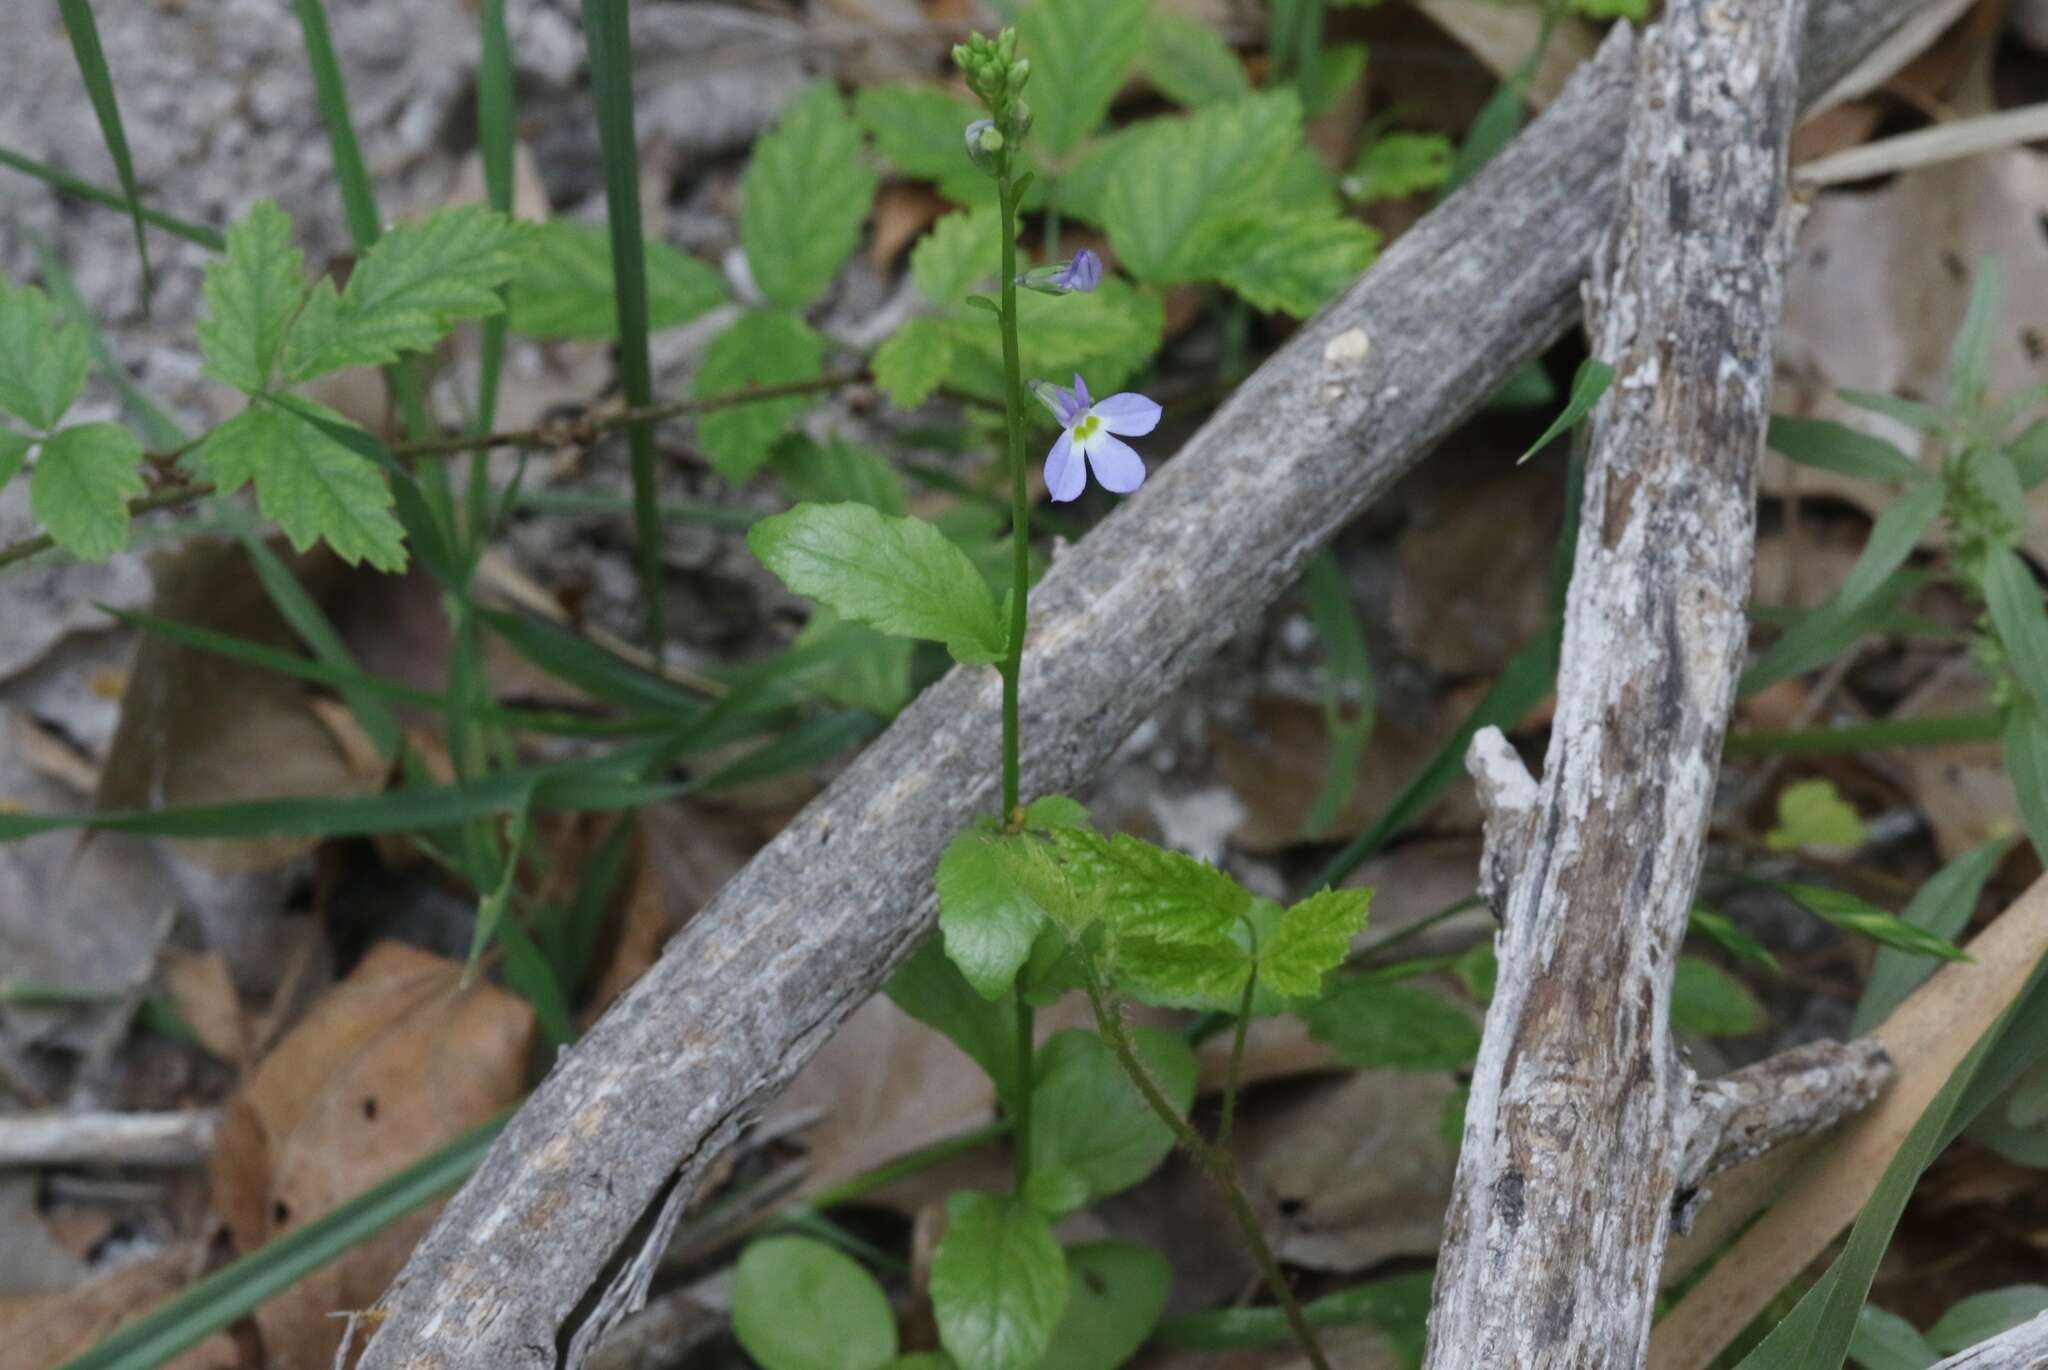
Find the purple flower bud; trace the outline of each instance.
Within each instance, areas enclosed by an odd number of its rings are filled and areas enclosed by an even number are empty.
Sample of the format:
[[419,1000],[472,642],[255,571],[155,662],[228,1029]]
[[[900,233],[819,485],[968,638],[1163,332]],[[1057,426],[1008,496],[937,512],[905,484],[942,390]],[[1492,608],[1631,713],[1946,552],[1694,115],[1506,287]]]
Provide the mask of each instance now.
[[1100,284],[1103,274],[1102,261],[1096,253],[1084,247],[1070,261],[1034,268],[1018,274],[1016,281],[1021,287],[1048,294],[1086,293],[1094,291]]

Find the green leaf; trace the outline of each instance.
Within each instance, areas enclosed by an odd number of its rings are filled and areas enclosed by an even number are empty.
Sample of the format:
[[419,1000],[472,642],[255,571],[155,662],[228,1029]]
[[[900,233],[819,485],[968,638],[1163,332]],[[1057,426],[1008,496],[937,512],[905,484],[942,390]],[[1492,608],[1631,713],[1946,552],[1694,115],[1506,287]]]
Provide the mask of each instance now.
[[1997,257],[1986,257],[1979,263],[1965,319],[1953,339],[1948,364],[1946,402],[1955,413],[1969,412],[1981,407],[1989,377],[1991,351],[2000,318],[2001,273]]
[[1070,1287],[1066,1310],[1047,1350],[1035,1370],[1116,1370],[1136,1354],[1150,1336],[1164,1309],[1173,1274],[1166,1259],[1152,1248],[1131,1242],[1103,1241],[1069,1247],[1065,1253]]
[[1367,62],[1367,50],[1363,44],[1340,44],[1321,47],[1305,78],[1298,83],[1302,96],[1305,115],[1312,119],[1326,112],[1346,91],[1363,77]]
[[775,471],[793,502],[824,503],[851,502],[865,504],[887,515],[903,515],[906,505],[906,493],[902,479],[884,457],[871,448],[836,437],[820,444],[798,434],[778,446],[775,456]]
[[1998,548],[1987,556],[1983,587],[1990,618],[2011,665],[2037,704],[2048,708],[2048,610],[2044,610],[2042,591],[2020,557],[2009,548]]
[[[1957,856],[1921,886],[1899,916],[1903,922],[1951,942],[1963,931],[1975,910],[1983,888],[2010,848],[2010,840],[2001,835]],[[1853,1030],[1858,1036],[1880,1025],[1936,967],[1925,958],[1886,946],[1878,950],[1869,979],[1856,1007]]]
[[806,665],[786,676],[783,683],[803,696],[812,696],[867,711],[885,719],[893,718],[909,701],[914,693],[910,671],[916,645],[909,640],[884,636],[863,625],[843,621],[830,609],[819,605],[793,644],[793,651],[815,652]]
[[0,487],[4,487],[13,476],[21,470],[34,443],[32,438],[11,429],[0,427]]
[[[1239,938],[1223,935],[1200,942],[1168,942],[1142,935],[1118,939],[1111,975],[1119,991],[1155,1006],[1237,1014],[1241,1006],[1246,982],[1253,969],[1251,958]],[[1271,987],[1261,985],[1255,992],[1254,1014],[1278,1012]]]
[[1929,1370],[1940,1358],[1908,1320],[1867,1303],[1858,1313],[1856,1325],[1848,1350],[1848,1358],[1864,1370]]
[[1284,910],[1268,936],[1261,937],[1258,946],[1258,970],[1261,983],[1282,996],[1311,996],[1320,993],[1325,975],[1344,962],[1353,937],[1365,928],[1372,891],[1364,888],[1324,889]]
[[1450,967],[1451,972],[1474,1001],[1482,1006],[1490,1004],[1498,982],[1498,957],[1491,940],[1481,940],[1462,953]]
[[2015,477],[2025,490],[2030,490],[2048,478],[2048,419],[2037,420],[2006,445],[2005,452],[2012,462]]
[[1792,783],[1779,794],[1777,804],[1778,822],[1765,838],[1766,846],[1773,851],[1789,851],[1809,847],[1849,852],[1862,846],[1867,838],[1859,813],[1840,796],[1832,780],[1817,778]]
[[1970,1295],[1950,1306],[1926,1333],[1926,1341],[1941,1355],[1956,1354],[2031,1320],[2048,1309],[2048,1286],[2023,1283]]
[[739,232],[754,280],[770,303],[795,308],[808,305],[821,296],[856,245],[876,192],[877,178],[863,155],[859,127],[849,118],[840,95],[830,82],[813,83],[785,112],[776,127],[757,141],[741,184],[743,203]]
[[1360,204],[1403,198],[1442,187],[1450,175],[1453,153],[1449,139],[1443,134],[1390,131],[1363,147],[1342,184],[1347,197]]
[[[1100,1199],[1138,1184],[1164,1160],[1173,1147],[1173,1132],[1149,1107],[1108,1046],[1093,1031],[1069,1030],[1056,1033],[1038,1048],[1030,1109],[1032,1164],[1072,1172],[1085,1182],[1087,1199]],[[1135,1050],[1157,1088],[1183,1116],[1192,1105],[1196,1083],[1196,1064],[1192,1049],[1178,1036],[1143,1027],[1130,1028]]]
[[[363,560],[380,569],[396,570],[405,566],[404,531],[389,512],[394,500],[382,471],[325,431],[288,410],[260,402],[210,433],[191,457],[226,495],[253,481],[261,513],[279,524],[296,550],[303,551],[322,539],[349,565]],[[336,425],[349,426],[339,414],[307,401],[299,403]]]
[[330,279],[319,283],[286,340],[285,377],[294,384],[348,366],[395,362],[404,353],[430,351],[458,320],[499,313],[504,307],[501,289],[517,269],[519,228],[504,216],[477,204],[439,210],[418,221],[390,228],[358,261],[345,288],[337,293]]
[[971,164],[964,145],[964,129],[981,114],[978,108],[930,85],[884,85],[861,88],[854,96],[854,116],[873,137],[883,157],[908,176],[935,181],[946,198],[960,204],[993,205],[997,196],[994,180]]
[[942,1346],[961,1364],[979,1370],[1024,1370],[1042,1360],[1064,1313],[1069,1289],[1064,1256],[1044,1217],[1022,1200],[977,1193],[958,1193],[948,1201],[950,1224],[931,1261],[930,1292]]
[[993,1001],[1009,992],[1045,922],[1045,912],[1013,881],[1002,847],[1032,840],[970,828],[955,836],[938,863],[936,882],[940,904],[939,924],[947,955],[982,997]]
[[1928,474],[1910,457],[1893,444],[1832,421],[1773,415],[1769,422],[1767,446],[1802,465],[1871,480],[1911,483],[1925,479]]
[[1710,962],[1698,957],[1680,956],[1676,967],[1670,1009],[1673,1030],[1705,1036],[1743,1036],[1760,1030],[1767,1019],[1762,1005],[1746,985]]
[[1105,920],[1121,936],[1142,936],[1168,943],[1200,944],[1228,934],[1251,908],[1251,896],[1226,873],[1207,863],[1121,833],[1104,839],[1091,831],[1067,828],[1053,834],[1067,856],[1079,855],[1088,863],[1080,868],[1094,883],[1088,894],[1101,904]]
[[[534,227],[523,241],[508,296],[510,328],[529,337],[610,340],[619,337],[609,235],[603,227],[556,219]],[[723,279],[713,266],[656,240],[644,244],[650,330],[676,326],[703,315],[729,298]]]
[[1883,415],[1918,431],[1933,433],[1941,431],[1946,422],[1940,410],[1923,402],[1853,389],[1841,389],[1837,391],[1839,398],[1852,406]]
[[1508,144],[1521,129],[1524,119],[1524,107],[1522,81],[1512,77],[1498,86],[1474,119],[1457,151],[1445,187],[1447,191],[1456,189],[1469,180]]
[[1794,613],[1791,623],[1740,679],[1740,696],[1747,697],[1771,685],[1824,665],[1866,635],[1886,629],[1912,594],[1926,584],[1929,577],[1919,572],[1897,571],[1861,602],[1844,609],[1835,599],[1807,611]]
[[1585,418],[1608,388],[1614,377],[1614,368],[1605,362],[1588,356],[1575,372],[1565,408],[1534,443],[1517,460],[1518,465],[1528,460],[1558,437],[1569,431]]
[[58,545],[81,558],[98,559],[126,547],[130,517],[127,501],[147,489],[138,469],[144,453],[134,434],[118,424],[101,422],[67,427],[43,443],[31,481],[31,512]]
[[[1394,1347],[1395,1363],[1412,1370],[1421,1366],[1433,1271],[1426,1269],[1408,1274],[1375,1279],[1328,1293],[1304,1305],[1303,1311],[1312,1327],[1342,1326],[1370,1322],[1382,1330]],[[1268,1305],[1203,1311],[1173,1318],[1160,1329],[1159,1341],[1169,1346],[1219,1351],[1291,1344],[1293,1335],[1282,1309]]]
[[0,279],[0,408],[41,431],[55,428],[82,388],[90,360],[89,340],[77,325],[60,326],[45,293],[33,287],[11,288]]
[[994,281],[1000,270],[1001,222],[999,213],[991,206],[944,215],[912,250],[910,261],[912,275],[921,293],[931,304],[943,308],[959,303],[969,290],[982,283]]
[[1056,1218],[1084,1207],[1090,1198],[1087,1180],[1078,1173],[1058,1167],[1034,1165],[1026,1181],[1023,1194],[1033,1207],[1050,1218]]
[[801,1236],[774,1236],[751,1242],[739,1261],[732,1286],[732,1317],[735,1337],[763,1370],[880,1370],[896,1358],[898,1346],[895,1319],[885,1292],[868,1272],[851,1257],[823,1241]]
[[1035,117],[1034,135],[1054,155],[1065,155],[1102,124],[1110,104],[1137,59],[1151,18],[1149,0],[1037,0],[1021,17],[1017,26],[1021,49],[1032,63],[1032,79],[1026,94]]
[[1324,208],[1272,217],[1261,223],[1247,220],[1216,240],[1209,273],[1258,309],[1307,318],[1357,279],[1376,258],[1381,234],[1374,228]]
[[207,375],[253,395],[268,389],[293,320],[308,294],[301,253],[292,243],[293,225],[288,215],[270,200],[257,201],[242,221],[228,231],[225,254],[206,267],[204,292],[209,315],[196,325]]
[[142,274],[145,299],[154,286],[136,175],[116,96],[116,92],[89,0],[59,0],[59,10],[106,146],[114,164],[131,219]]
[[1689,928],[1708,938],[1732,954],[1776,971],[1780,970],[1780,963],[1773,953],[1744,928],[1727,917],[1699,906],[1693,906],[1689,916]]
[[1346,1064],[1365,1069],[1443,1070],[1460,1068],[1475,1059],[1481,1034],[1466,1013],[1428,991],[1406,984],[1376,984],[1357,979],[1339,980],[1325,998],[1300,1011],[1313,1038],[1329,1046]]
[[[1108,394],[1127,382],[1159,348],[1163,330],[1163,308],[1156,294],[1138,291],[1120,279],[1107,278],[1094,293],[1059,297],[1020,291],[1017,301],[1023,374],[1062,378],[1081,371],[1096,394]],[[954,383],[980,394],[1001,394],[1004,388],[1000,332],[994,322],[974,315],[951,321],[955,345]],[[1043,412],[1033,405],[1034,419]]]
[[1168,10],[1151,16],[1141,63],[1146,75],[1170,98],[1184,106],[1197,107],[1237,99],[1252,93],[1250,80],[1240,56],[1211,26],[1176,11]]
[[1000,1099],[1013,1100],[1018,1055],[1014,1001],[1006,995],[992,1001],[980,997],[947,955],[939,938],[928,938],[890,980],[885,989],[891,1001],[909,1016],[943,1034],[979,1065],[995,1084]]
[[1886,946],[1917,955],[1938,957],[1950,961],[1967,961],[1969,956],[1949,940],[1907,922],[1851,894],[1829,888],[1778,882],[1774,887],[1816,915],[1842,929]]
[[914,409],[922,405],[940,386],[951,368],[953,357],[953,336],[941,320],[920,316],[907,322],[876,351],[870,365],[877,385],[899,409]]
[[2044,718],[2042,705],[2027,701],[2010,708],[2001,740],[2002,758],[2014,785],[2023,822],[2037,855],[2048,852],[2048,718]]
[[993,597],[965,554],[933,526],[915,518],[888,518],[863,504],[806,504],[756,523],[747,540],[756,556],[795,592],[827,603],[844,617],[893,635],[940,641],[962,664],[986,664],[1002,659],[1006,634]]
[[1270,193],[1301,141],[1301,105],[1293,91],[1277,91],[1206,107],[1183,119],[1160,119],[1143,126],[1143,134],[1119,138],[1114,161],[1099,170],[1104,188],[1100,213],[1120,262],[1136,279],[1161,283],[1199,279],[1223,262],[1222,241],[1273,210]]
[[[694,399],[723,395],[750,387],[812,380],[822,374],[824,340],[793,315],[779,311],[761,310],[745,312],[710,344],[691,384]],[[775,443],[794,420],[812,406],[813,400],[797,395],[727,406],[696,417],[698,439],[721,476],[736,483],[746,479],[768,461]]]

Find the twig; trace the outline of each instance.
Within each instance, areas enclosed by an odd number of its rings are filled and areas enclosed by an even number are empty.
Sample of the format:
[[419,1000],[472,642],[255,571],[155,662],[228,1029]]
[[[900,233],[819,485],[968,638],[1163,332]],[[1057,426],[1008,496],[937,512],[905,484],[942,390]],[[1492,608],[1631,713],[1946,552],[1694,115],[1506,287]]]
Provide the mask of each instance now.
[[[365,1353],[364,1370],[490,1365],[505,1370],[555,1370],[558,1345],[582,1330],[593,1289],[673,1191],[690,1192],[750,1111],[786,1084],[851,1011],[866,1000],[934,925],[931,873],[943,847],[971,817],[994,808],[997,682],[989,671],[961,669],[928,689],[722,891],[548,1076],[412,1256],[385,1299],[389,1316]],[[1394,242],[1362,280],[1291,338],[1135,496],[1062,556],[1033,591],[1035,630],[1026,665],[1025,787],[1034,796],[1081,784],[1188,674],[1291,585],[1313,553],[1571,324],[1592,250],[1617,201],[1630,75],[1619,47],[1583,69],[1559,100],[1467,185]],[[1821,0],[1805,43],[1806,90],[1817,93],[1916,8],[1917,0]]]
[[1853,147],[1804,164],[1797,168],[1794,175],[1801,184],[1819,187],[1923,167],[2048,138],[2048,102],[1984,116],[1965,119]]
[[1595,411],[1551,737],[1540,787],[1496,728],[1481,731],[1468,754],[1487,819],[1479,888],[1500,915],[1499,972],[1474,1073],[1430,1317],[1428,1370],[1569,1365],[1584,1370],[1636,1370],[1643,1358],[1673,1202],[1687,1174],[1687,1112],[1717,1095],[1697,1095],[1667,1026],[1673,976],[1699,874],[1724,735],[1743,663],[1755,527],[1754,502],[1792,223],[1784,163],[1793,114],[1800,0],[1675,0],[1642,39],[1623,165],[1624,197],[1587,287],[1592,354],[1615,367],[1616,380]]
[[1931,1370],[2038,1370],[2048,1363],[2048,1312],[1937,1363]]
[[208,1109],[159,1113],[85,1112],[48,1111],[0,1116],[0,1168],[66,1165],[102,1165],[183,1167],[204,1165],[211,1156],[219,1111]]

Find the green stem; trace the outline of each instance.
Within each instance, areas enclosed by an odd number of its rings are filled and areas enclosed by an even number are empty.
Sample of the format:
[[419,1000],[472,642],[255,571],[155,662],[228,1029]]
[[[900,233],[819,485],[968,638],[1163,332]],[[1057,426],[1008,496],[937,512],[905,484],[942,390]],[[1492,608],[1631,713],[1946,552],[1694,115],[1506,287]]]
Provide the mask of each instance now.
[[820,1210],[855,1201],[897,1182],[979,1148],[1011,1132],[1012,1122],[1003,1120],[931,1143],[813,1195],[801,1204],[802,1209]]
[[1254,932],[1253,966],[1247,978],[1235,1024],[1229,1067],[1224,1089],[1216,1145],[1219,1149],[1227,1146],[1231,1136],[1246,1044],[1257,984],[1256,937]]
[[1088,969],[1087,991],[1100,1034],[1146,1102],[1222,1194],[1263,1277],[1314,1370],[1330,1370],[1310,1323],[1287,1283],[1261,1227],[1244,1194],[1229,1153],[1204,1141],[1189,1121],[1165,1097],[1138,1056],[1119,1012],[1109,999],[1091,965]]
[[1007,822],[1020,805],[1019,681],[1027,621],[1029,502],[1024,457],[1023,405],[1024,399],[1018,332],[1016,269],[1016,192],[1006,154],[998,173],[1001,227],[1001,327],[1006,390],[1007,453],[1012,479],[1013,578],[1008,650],[1001,672],[1003,683],[1003,815]]
[[1031,1171],[1032,1094],[1035,1053],[1035,1011],[1021,993],[1017,993],[1015,1003],[1016,1056],[1015,1079],[1010,1111],[1013,1130],[1014,1191],[1022,1197]]

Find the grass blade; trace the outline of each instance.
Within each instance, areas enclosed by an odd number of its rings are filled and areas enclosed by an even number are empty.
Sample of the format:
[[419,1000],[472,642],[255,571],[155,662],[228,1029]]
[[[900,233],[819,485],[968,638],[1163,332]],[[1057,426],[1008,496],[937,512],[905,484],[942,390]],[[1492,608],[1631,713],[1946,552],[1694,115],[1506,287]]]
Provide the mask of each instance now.
[[365,1241],[400,1218],[462,1183],[475,1169],[510,1117],[509,1113],[476,1128],[345,1203],[217,1271],[118,1330],[81,1355],[66,1363],[60,1370],[150,1370],[238,1320],[303,1277]]
[[[494,209],[510,215],[513,203],[513,87],[510,50],[503,0],[482,0],[479,15],[481,45],[477,97],[480,146],[488,204]],[[479,434],[492,432],[508,326],[506,314],[487,316],[481,323],[480,375],[474,429]],[[473,454],[467,497],[469,538],[479,546],[487,536],[488,449],[480,448]]]
[[[605,178],[618,326],[621,376],[627,404],[639,408],[652,404],[651,365],[648,346],[648,314],[633,104],[628,0],[584,0],[583,15]],[[650,423],[638,422],[628,428],[639,562],[647,644],[659,669],[663,656],[660,575],[661,526],[656,496],[653,434]]]
[[[126,210],[131,202],[121,194],[79,179],[55,167],[0,146],[0,165],[40,180],[60,191],[111,208]],[[212,251],[222,251],[225,247],[225,238],[214,229],[149,208],[137,205],[137,211],[144,222],[182,239]]]
[[138,186],[112,79],[88,0],[60,0],[58,6],[105,143],[114,163],[132,224],[142,271],[145,315],[153,288],[153,275],[147,248],[145,221],[142,214]]

